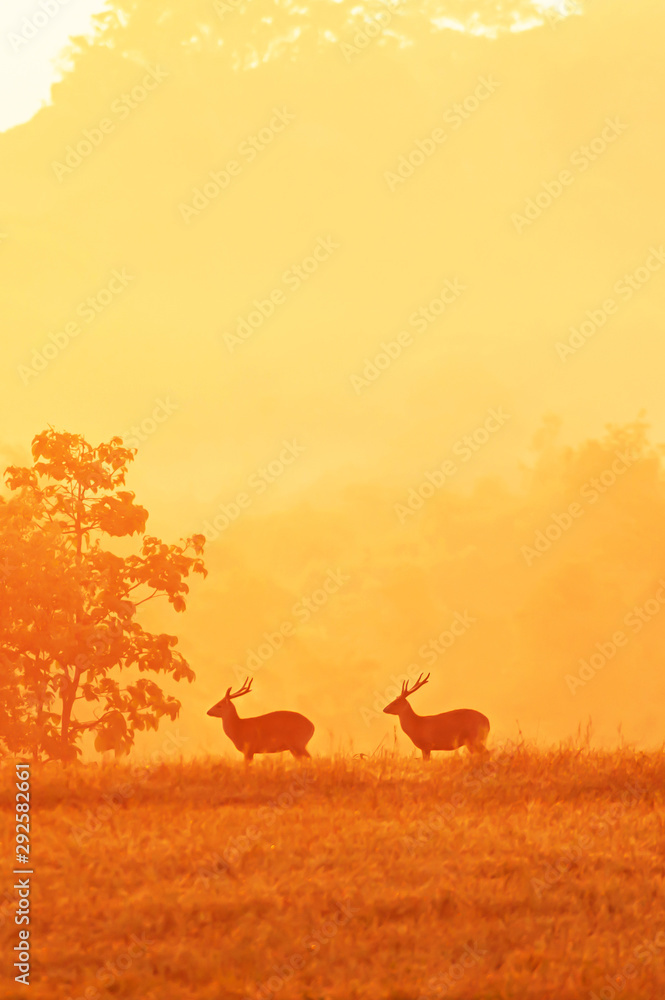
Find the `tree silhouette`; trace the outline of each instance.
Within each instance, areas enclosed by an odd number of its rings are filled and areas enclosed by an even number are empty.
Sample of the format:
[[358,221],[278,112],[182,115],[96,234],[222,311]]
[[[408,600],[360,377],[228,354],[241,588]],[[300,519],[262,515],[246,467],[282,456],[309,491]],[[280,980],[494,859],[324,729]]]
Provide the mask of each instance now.
[[[103,32],[105,47],[128,51],[130,39],[150,40],[152,53],[178,47],[184,53],[196,54],[211,53],[229,63],[234,69],[253,68],[275,58],[298,59],[305,55],[320,54],[323,48],[346,41],[352,45],[354,33],[373,25],[380,17],[385,33],[381,44],[409,45],[422,36],[437,34],[448,27],[456,29],[450,34],[457,35],[460,29],[473,34],[495,35],[512,31],[517,23],[535,25],[553,20],[531,0],[514,0],[509,6],[500,0],[479,0],[471,6],[467,0],[425,0],[416,6],[405,5],[399,0],[317,0],[316,5],[288,0],[216,0],[195,6],[174,3],[169,0],[147,6],[135,0],[124,0],[97,14],[94,19]],[[581,13],[582,3],[571,3],[564,14]],[[85,38],[76,40],[80,49],[91,45]],[[563,20],[560,12],[554,18]]]
[[[81,751],[77,744],[86,730],[96,730],[95,749],[125,752],[133,745],[136,730],[157,729],[161,716],[177,717],[181,702],[165,694],[154,681],[137,675],[149,672],[170,674],[175,680],[194,680],[194,673],[177,649],[176,636],[148,633],[136,619],[139,606],[164,595],[175,611],[184,611],[189,572],[207,575],[201,558],[205,537],[195,534],[182,545],[168,545],[144,533],[148,512],[134,502],[134,494],[123,489],[128,465],[136,450],[124,447],[119,437],[93,448],[81,436],[48,430],[36,436],[32,442],[33,467],[8,467],[5,479],[14,496],[0,500],[0,570],[4,594],[0,607],[0,735],[9,752],[33,754],[33,758],[74,759]],[[120,537],[143,534],[141,553],[122,557],[101,547],[101,536]],[[101,713],[84,720],[77,713],[80,702],[101,703]],[[128,670],[132,678],[123,686],[112,669]]]

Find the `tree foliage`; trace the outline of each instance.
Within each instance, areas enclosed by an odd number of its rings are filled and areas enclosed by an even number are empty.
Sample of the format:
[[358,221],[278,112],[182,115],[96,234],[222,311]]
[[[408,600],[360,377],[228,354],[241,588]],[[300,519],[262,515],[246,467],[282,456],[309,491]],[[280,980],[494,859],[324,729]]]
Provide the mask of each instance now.
[[[32,442],[33,466],[7,468],[5,477],[12,496],[0,499],[0,574],[3,596],[0,606],[0,735],[9,752],[32,753],[34,758],[71,759],[80,753],[79,740],[87,730],[95,730],[95,748],[125,753],[133,744],[136,731],[156,728],[164,714],[175,720],[181,704],[145,674],[160,673],[192,682],[195,675],[176,647],[177,636],[147,632],[136,617],[141,604],[165,596],[176,612],[184,611],[190,572],[206,575],[202,559],[204,535],[194,535],[181,545],[167,545],[144,531],[149,512],[135,502],[134,494],[122,487],[135,450],[124,447],[120,437],[92,448],[81,436],[48,430],[36,436]],[[102,536],[118,537],[143,536],[139,553],[122,557],[102,547]]]

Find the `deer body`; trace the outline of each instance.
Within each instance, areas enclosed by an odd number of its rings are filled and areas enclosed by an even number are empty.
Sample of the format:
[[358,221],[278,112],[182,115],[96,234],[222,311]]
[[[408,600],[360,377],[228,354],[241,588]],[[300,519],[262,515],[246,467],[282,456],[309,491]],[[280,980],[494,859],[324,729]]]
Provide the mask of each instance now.
[[228,689],[224,698],[208,711],[207,715],[221,718],[224,731],[238,750],[244,754],[245,760],[249,762],[256,753],[276,753],[288,750],[296,757],[310,757],[306,747],[314,732],[314,725],[305,717],[299,713],[290,711],[277,711],[256,717],[240,718],[231,699],[250,692],[251,683],[246,681],[242,689],[234,694]]
[[466,746],[471,753],[486,752],[485,744],[490,728],[490,723],[486,716],[476,710],[468,709],[460,709],[429,716],[417,715],[407,700],[408,696],[428,681],[429,675],[423,680],[419,679],[409,692],[407,684],[403,684],[401,695],[383,709],[385,713],[398,715],[402,729],[422,752],[424,760],[430,760],[431,750],[454,750],[461,746]]

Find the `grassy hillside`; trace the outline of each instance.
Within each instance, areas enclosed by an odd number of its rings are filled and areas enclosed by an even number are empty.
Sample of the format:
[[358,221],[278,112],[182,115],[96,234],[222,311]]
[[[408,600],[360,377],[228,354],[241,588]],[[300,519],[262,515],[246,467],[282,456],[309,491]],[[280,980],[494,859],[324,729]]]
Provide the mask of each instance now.
[[[125,765],[32,768],[32,981],[29,989],[11,982],[11,950],[17,942],[9,855],[0,912],[6,997],[56,1000],[116,997],[157,1000],[304,1000],[458,998],[467,1000],[621,998],[660,999],[665,995],[665,753],[576,749],[536,751],[523,746],[495,751],[488,760],[471,762],[465,755],[440,755],[428,765],[417,759],[314,759],[303,766],[285,758],[258,758],[248,770],[241,761],[174,762],[145,769]],[[13,844],[13,768],[1,768],[2,843]]]

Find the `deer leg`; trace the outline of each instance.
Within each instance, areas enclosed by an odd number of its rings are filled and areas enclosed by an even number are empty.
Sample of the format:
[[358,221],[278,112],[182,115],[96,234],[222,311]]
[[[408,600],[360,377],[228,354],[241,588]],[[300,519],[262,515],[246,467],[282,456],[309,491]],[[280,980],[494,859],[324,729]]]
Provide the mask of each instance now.
[[310,758],[310,754],[308,752],[306,748],[289,748],[293,756],[298,759],[303,758]]
[[428,761],[430,760],[431,752],[432,751],[428,750],[423,749],[422,754],[423,752],[423,760]]
[[248,764],[252,762],[254,754],[253,752],[247,751],[244,756],[245,758],[245,763]]

